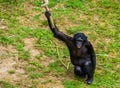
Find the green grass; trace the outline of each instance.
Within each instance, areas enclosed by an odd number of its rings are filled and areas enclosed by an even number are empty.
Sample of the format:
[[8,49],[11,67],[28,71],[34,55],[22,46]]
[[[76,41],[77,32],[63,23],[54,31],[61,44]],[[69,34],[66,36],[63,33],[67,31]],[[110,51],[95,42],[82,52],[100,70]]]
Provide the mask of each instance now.
[[76,27],[70,27],[68,30],[68,31],[70,34],[74,34],[84,30],[87,28],[83,25],[80,26],[75,28]]
[[57,61],[55,62],[50,64],[51,69],[53,69],[57,72],[60,73],[65,72],[65,70],[61,65],[60,67],[60,63]]
[[16,49],[19,51],[23,51],[24,49],[24,44],[20,43],[19,42],[16,46]]
[[[72,36],[74,34],[78,32],[84,32],[93,45],[97,56],[97,66],[95,74],[94,81],[92,85],[87,85],[84,83],[84,79],[81,79],[73,74],[73,65],[70,63],[69,69],[67,71],[63,63],[67,66],[70,61],[69,56],[69,52],[65,44],[58,40],[54,38],[52,33],[48,27],[47,19],[43,17],[44,11],[40,6],[42,4],[42,0],[0,0],[0,8],[1,10],[0,15],[0,51],[7,53],[7,54],[0,56],[0,60],[11,58],[15,61],[17,65],[15,70],[8,69],[10,70],[6,71],[11,75],[16,75],[16,70],[20,68],[25,70],[25,74],[17,75],[18,76],[22,77],[22,75],[25,75],[24,82],[19,79],[17,83],[12,79],[1,79],[0,84],[0,88],[17,88],[22,87],[33,88],[37,88],[39,83],[40,78],[46,81],[40,84],[47,86],[47,84],[51,84],[55,85],[54,81],[60,81],[64,88],[119,88],[120,80],[120,74],[119,76],[120,70],[120,31],[120,5],[119,0],[61,0],[49,0],[49,6],[56,24],[60,29],[62,31],[67,34]],[[29,50],[25,50],[26,45],[24,41],[26,38],[32,41],[32,45]],[[10,51],[9,46],[14,46]],[[51,77],[52,75],[53,79],[44,79]],[[31,52],[36,55],[33,57],[31,54]],[[1,28],[3,26],[5,26],[5,30]],[[14,49],[18,52],[13,53]],[[34,52],[36,49],[39,53]],[[33,42],[31,39],[36,39]],[[60,60],[64,61],[62,64]],[[45,64],[49,64],[46,67]]]
[[76,88],[76,84],[74,80],[67,80],[64,82],[65,88]]
[[23,50],[24,51],[19,51],[18,54],[18,59],[23,60],[29,60],[30,56],[29,51]]
[[[77,9],[86,10],[87,8],[85,4],[87,1],[89,2],[90,0],[84,0],[78,1],[80,0],[68,1],[66,0],[65,6],[68,8]],[[77,2],[77,3],[76,4],[76,2]]]
[[6,82],[0,81],[0,87],[3,88],[18,88],[18,87]]
[[35,72],[31,73],[29,77],[32,79],[36,79],[40,77],[44,77],[44,74],[42,73],[33,73]]
[[10,74],[14,74],[16,72],[13,70],[9,70],[8,73]]
[[29,61],[29,64],[34,66],[38,68],[43,68],[43,67],[40,63],[32,61]]

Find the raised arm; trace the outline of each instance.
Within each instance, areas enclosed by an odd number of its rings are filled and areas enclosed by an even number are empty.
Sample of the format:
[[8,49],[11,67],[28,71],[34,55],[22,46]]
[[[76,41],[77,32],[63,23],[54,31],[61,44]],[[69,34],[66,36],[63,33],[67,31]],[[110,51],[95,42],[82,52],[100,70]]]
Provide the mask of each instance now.
[[55,25],[51,16],[51,14],[48,10],[47,12],[46,10],[45,15],[48,21],[49,26],[54,35],[54,37],[55,37],[63,41],[67,44],[71,42],[72,38],[72,37],[65,35],[63,32],[59,31],[59,30],[56,25]]

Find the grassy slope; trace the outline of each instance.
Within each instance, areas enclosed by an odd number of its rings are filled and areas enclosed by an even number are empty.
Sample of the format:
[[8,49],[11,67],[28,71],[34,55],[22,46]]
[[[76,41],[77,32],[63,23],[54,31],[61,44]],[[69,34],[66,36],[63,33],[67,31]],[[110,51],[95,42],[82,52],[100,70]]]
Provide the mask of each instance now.
[[[49,86],[54,87],[55,82],[59,86],[63,85],[66,88],[105,88],[119,88],[120,80],[120,48],[119,50],[120,44],[120,15],[119,17],[120,11],[120,4],[119,0],[72,0],[50,0],[49,8],[51,8],[54,19],[60,30],[67,34],[72,35],[77,32],[83,32],[86,34],[93,45],[97,55],[97,66],[96,70],[95,77],[93,84],[89,86],[83,83],[84,79],[80,79],[73,74],[73,67],[70,63],[69,69],[67,70],[60,61],[61,59],[66,65],[70,62],[69,58],[69,54],[67,49],[63,43],[54,38],[51,32],[48,27],[47,21],[43,14],[44,10],[38,6],[42,5],[39,0],[17,0],[17,2],[14,0],[8,1],[10,0],[0,0],[0,10],[1,8],[0,17],[0,45],[1,49],[0,60],[2,61],[8,58],[12,57],[17,63],[16,67],[20,66],[25,72],[24,74],[18,74],[22,79],[15,81],[11,79],[4,79],[0,80],[0,87],[5,88],[29,88],[27,87],[34,88],[42,88],[40,87],[46,88]],[[10,76],[16,74],[15,66],[12,70],[8,68],[8,72]],[[14,47],[15,52],[11,52],[10,50],[6,50],[8,46]],[[26,44],[26,40],[31,41]],[[37,51],[32,53],[32,50]],[[28,75],[25,77],[24,79],[24,75]],[[31,47],[29,45],[32,43]],[[4,47],[6,49],[2,49]]]

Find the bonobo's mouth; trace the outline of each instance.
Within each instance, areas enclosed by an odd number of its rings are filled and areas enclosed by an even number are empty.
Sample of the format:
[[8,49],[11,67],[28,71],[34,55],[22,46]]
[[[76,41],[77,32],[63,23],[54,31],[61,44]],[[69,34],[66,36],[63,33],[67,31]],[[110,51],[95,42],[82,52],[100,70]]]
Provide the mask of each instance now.
[[80,49],[82,47],[76,47]]
[[82,44],[77,44],[77,48],[81,48]]
[[77,42],[76,45],[77,48],[81,48],[82,46],[82,42]]
[[82,47],[78,47],[76,48],[80,48]]

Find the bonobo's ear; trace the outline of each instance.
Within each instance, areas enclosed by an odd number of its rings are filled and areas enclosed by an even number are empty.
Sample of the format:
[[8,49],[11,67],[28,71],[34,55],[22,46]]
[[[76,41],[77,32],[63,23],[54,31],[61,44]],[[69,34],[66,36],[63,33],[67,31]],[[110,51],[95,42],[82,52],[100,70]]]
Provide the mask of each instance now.
[[84,39],[82,40],[87,41],[87,37],[84,33],[84,38],[83,36]]

